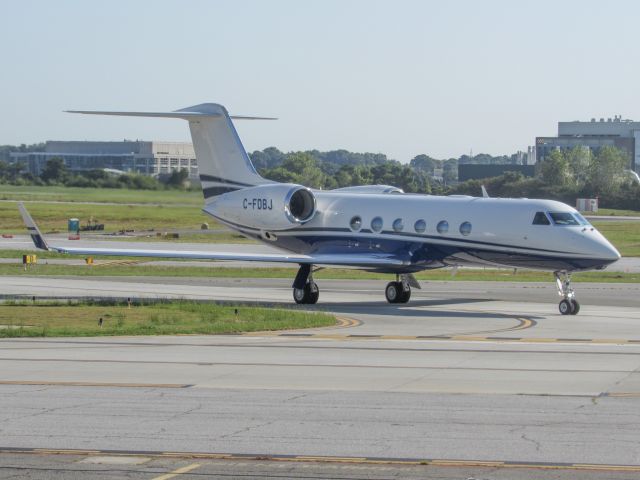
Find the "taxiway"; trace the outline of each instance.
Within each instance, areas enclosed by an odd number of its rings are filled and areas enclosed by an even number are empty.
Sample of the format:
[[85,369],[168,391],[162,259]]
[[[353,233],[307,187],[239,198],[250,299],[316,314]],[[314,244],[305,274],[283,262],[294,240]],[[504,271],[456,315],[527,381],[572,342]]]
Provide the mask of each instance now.
[[[640,470],[640,285],[578,284],[577,288],[583,307],[578,317],[558,315],[553,285],[462,282],[425,282],[406,306],[387,305],[382,296],[383,281],[321,281],[321,309],[336,313],[341,320],[339,326],[307,331],[215,336],[42,339],[7,339],[0,341],[0,412],[2,459],[33,457],[33,449],[71,450],[68,471],[87,465],[76,463],[99,455],[157,455],[170,452],[175,463],[164,464],[166,469],[192,464],[179,454],[201,454],[207,463],[199,469],[223,468],[214,455],[223,454],[242,465],[242,458],[275,458],[262,466],[277,477],[274,462],[311,462],[306,470],[291,466],[292,476],[325,475],[356,478],[364,472],[353,467],[360,463],[367,475],[385,478],[419,472],[433,474],[435,467],[442,478],[574,478],[638,478]],[[0,288],[5,296],[74,297],[178,297],[251,303],[290,304],[290,283],[285,280],[253,279],[95,278],[1,277]],[[144,467],[125,467],[151,479]],[[262,464],[258,461],[245,468],[248,476]]]

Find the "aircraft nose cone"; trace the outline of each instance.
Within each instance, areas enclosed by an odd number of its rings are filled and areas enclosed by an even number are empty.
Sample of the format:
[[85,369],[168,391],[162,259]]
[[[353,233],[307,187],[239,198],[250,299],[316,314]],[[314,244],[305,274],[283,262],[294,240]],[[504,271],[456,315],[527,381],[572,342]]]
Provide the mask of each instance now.
[[621,255],[618,251],[613,245],[609,243],[607,251],[608,251],[608,253],[607,258],[612,261],[616,261],[620,259]]
[[617,249],[607,240],[603,237],[600,242],[598,242],[597,248],[598,252],[597,255],[601,258],[606,261],[607,264],[613,263],[621,258],[621,256]]

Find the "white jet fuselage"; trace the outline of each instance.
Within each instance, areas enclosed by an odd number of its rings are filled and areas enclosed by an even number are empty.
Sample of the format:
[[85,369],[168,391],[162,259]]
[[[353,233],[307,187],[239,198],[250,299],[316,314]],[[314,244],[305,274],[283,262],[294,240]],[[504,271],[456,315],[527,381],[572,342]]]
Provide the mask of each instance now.
[[[601,268],[621,258],[616,249],[575,210],[563,203],[546,200],[485,198],[461,196],[438,196],[396,193],[374,194],[339,191],[313,191],[315,209],[309,219],[303,222],[290,221],[283,202],[282,183],[240,190],[215,197],[203,210],[241,233],[269,244],[297,254],[379,254],[392,255],[404,260],[404,265],[381,270],[392,272],[408,272],[454,265],[472,265],[522,267],[554,271],[571,271]],[[533,223],[537,213],[543,214],[549,224]],[[553,216],[558,214],[571,215],[561,223],[554,221]]]

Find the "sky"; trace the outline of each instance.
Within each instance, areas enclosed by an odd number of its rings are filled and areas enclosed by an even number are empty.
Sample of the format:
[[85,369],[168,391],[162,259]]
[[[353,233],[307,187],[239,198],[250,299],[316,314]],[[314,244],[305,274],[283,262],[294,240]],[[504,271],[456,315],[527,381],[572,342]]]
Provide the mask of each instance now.
[[556,135],[558,121],[620,116],[640,120],[639,1],[499,1],[321,0],[138,1],[4,0],[0,3],[0,59],[0,144],[33,143],[48,140],[190,140],[186,122],[172,119],[81,116],[62,112],[69,109],[168,111],[206,102],[222,103],[234,115],[275,116],[278,122],[235,122],[247,151],[275,146],[284,151],[316,149],[383,153],[404,163],[422,152],[436,158],[449,158],[471,153],[510,154],[534,144],[535,136]]

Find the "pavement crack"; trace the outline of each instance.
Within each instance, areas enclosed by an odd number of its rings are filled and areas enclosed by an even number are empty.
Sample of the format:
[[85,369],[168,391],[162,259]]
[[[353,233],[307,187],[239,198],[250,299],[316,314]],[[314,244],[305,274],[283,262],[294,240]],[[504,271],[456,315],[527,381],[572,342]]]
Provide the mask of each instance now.
[[5,422],[11,422],[28,418],[32,418],[52,413],[63,410],[72,410],[83,407],[88,406],[95,406],[95,402],[84,403],[69,405],[61,407],[49,408],[40,408],[39,411],[26,414],[9,418],[2,420]]
[[200,410],[204,407],[202,403],[199,403],[193,407],[183,411],[177,412],[166,419],[168,421],[174,420],[183,416],[185,416],[191,414]]
[[540,452],[541,445],[540,442],[537,441],[531,438],[527,437],[526,433],[524,433],[521,435],[521,439],[527,442],[533,443],[535,447],[536,452]]
[[251,425],[230,433],[225,434],[217,437],[221,439],[235,436],[242,433],[246,433],[252,430],[268,426],[274,423],[274,421],[270,421],[262,423],[255,425]]
[[292,397],[285,399],[284,402],[288,402],[296,400],[307,397],[308,395],[307,393],[303,393],[303,394],[296,395]]

